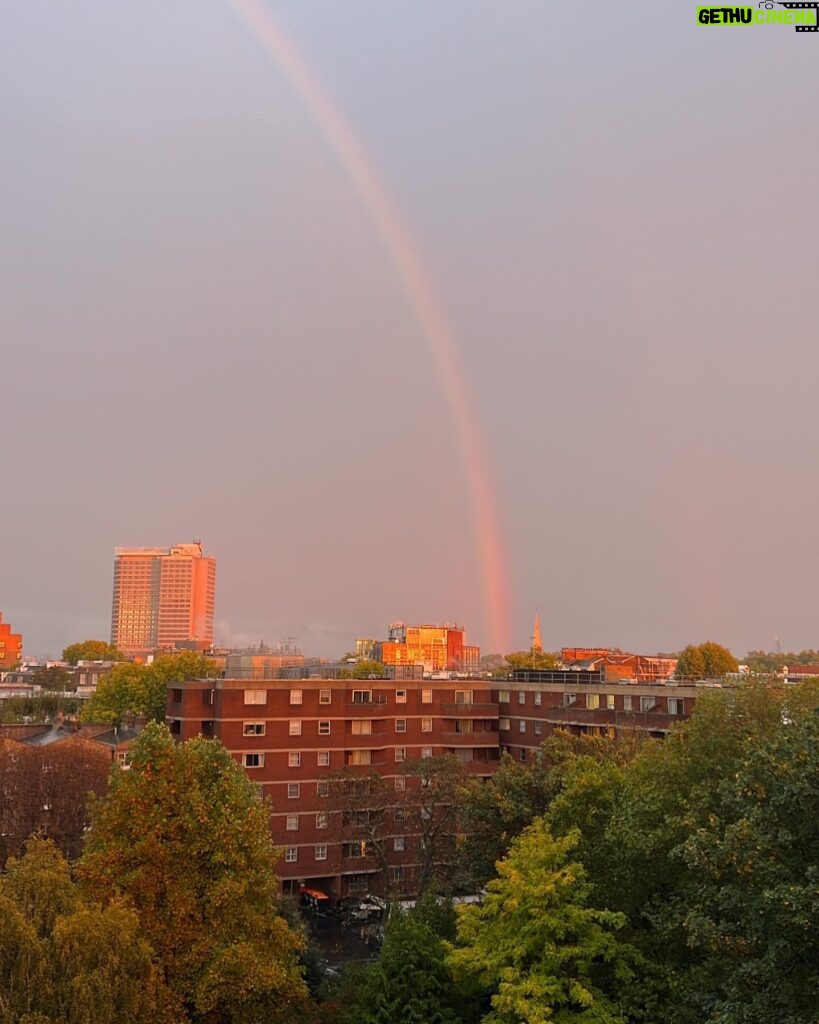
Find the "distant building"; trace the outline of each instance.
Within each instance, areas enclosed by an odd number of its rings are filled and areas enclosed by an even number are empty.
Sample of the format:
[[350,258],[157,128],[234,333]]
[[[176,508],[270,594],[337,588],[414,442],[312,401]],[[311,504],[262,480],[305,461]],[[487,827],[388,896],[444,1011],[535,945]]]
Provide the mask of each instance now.
[[374,646],[374,659],[388,666],[421,665],[426,676],[449,672],[467,675],[477,674],[480,666],[480,647],[466,645],[466,634],[463,626],[451,624],[410,626],[400,622],[390,624],[387,640]]
[[161,650],[204,650],[212,647],[216,568],[214,557],[204,555],[201,541],[167,548],[116,548],[112,609],[111,643],[128,656],[143,656]]
[[23,643],[21,634],[13,633],[10,624],[2,622],[2,614],[0,614],[0,672],[18,664],[21,660]]
[[565,667],[576,670],[601,671],[605,681],[666,682],[674,676],[678,659],[649,655],[640,655],[603,648],[562,648],[561,659]]
[[782,673],[785,682],[790,683],[797,683],[807,679],[819,677],[819,665],[806,665],[783,666]]

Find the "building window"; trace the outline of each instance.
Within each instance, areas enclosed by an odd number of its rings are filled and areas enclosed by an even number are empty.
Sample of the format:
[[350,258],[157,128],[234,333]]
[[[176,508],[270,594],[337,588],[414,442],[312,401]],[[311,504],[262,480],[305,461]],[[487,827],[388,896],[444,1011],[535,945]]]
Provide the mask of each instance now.
[[526,748],[522,747],[519,752],[519,759],[522,763],[526,761]]
[[683,700],[680,698],[668,698],[668,713],[671,715],[683,715]]
[[256,722],[246,722],[243,726],[243,736],[261,736],[265,734],[265,724]]
[[372,752],[369,750],[354,750],[347,753],[347,765],[367,765],[371,764],[371,756]]
[[576,693],[564,693],[564,706],[570,706],[576,703],[577,697]]
[[510,719],[506,718],[499,718],[499,731],[509,731],[511,727]]
[[296,814],[291,814],[286,816],[286,830],[291,831],[298,830],[299,826],[299,816]]
[[264,766],[264,753],[246,753],[242,755],[242,762],[244,767],[249,768],[258,768]]
[[403,852],[405,849],[405,837],[401,836],[399,837],[395,837],[393,841],[393,847],[395,852]]
[[290,691],[290,705],[301,705],[303,697],[303,691],[300,689],[294,689]]
[[526,704],[526,691],[519,691],[518,696],[518,702],[521,706]]
[[324,829],[328,827],[329,821],[328,812],[319,812],[316,814],[315,825],[316,829]]
[[318,796],[316,797],[325,798],[329,796],[329,781],[323,780],[317,782],[316,794]]
[[404,866],[402,865],[392,867],[392,878],[394,882],[400,882],[404,881]]
[[460,719],[455,721],[455,732],[459,734],[471,734],[474,730],[474,721],[471,719]]
[[351,725],[351,733],[354,735],[370,735],[372,732],[372,720],[352,720]]
[[422,704],[431,704],[433,700],[433,693],[432,689],[422,689],[421,694],[421,700]]
[[586,709],[593,710],[599,709],[600,699],[599,694],[593,693],[586,693]]
[[540,691],[534,693],[533,701],[535,706],[540,706],[542,702],[542,695]]
[[319,844],[315,846],[315,860],[319,861],[327,859],[327,849],[328,849],[326,844]]
[[432,747],[424,747],[421,751],[421,758],[432,758]]
[[298,799],[300,796],[300,783],[287,783],[287,795],[288,799]]
[[407,728],[407,724],[406,719],[395,719],[395,732],[400,733],[405,733]]
[[285,852],[285,863],[293,863],[297,862],[298,858],[298,847],[288,847]]
[[394,820],[396,824],[402,824],[405,819],[405,809],[402,807],[398,807],[394,809]]
[[267,690],[244,690],[244,705],[266,705],[267,701]]
[[649,696],[640,696],[640,710],[643,712],[649,712],[656,707],[656,698]]
[[433,724],[432,718],[421,718],[421,732],[432,732]]
[[319,751],[317,754],[317,765],[321,767],[330,766],[330,751]]
[[331,731],[331,724],[329,720],[323,721],[318,721],[318,735],[329,735]]
[[519,720],[519,732],[523,734],[524,733],[526,733],[526,721],[524,720]]
[[367,703],[372,703],[372,690],[353,690],[352,697],[352,702],[356,704]]
[[624,695],[623,700],[623,711],[632,711],[632,699],[631,695]]
[[397,690],[395,693],[395,697],[396,703],[407,703],[407,690]]
[[606,699],[607,701],[607,710],[615,710],[615,694],[608,694]]
[[534,732],[537,736],[542,734],[542,723],[538,721],[534,721]]
[[455,690],[455,704],[472,704],[473,700],[473,692],[470,690]]
[[498,695],[498,703],[510,703],[510,690],[499,690]]
[[342,843],[342,857],[349,858],[357,859],[367,856],[367,846],[366,841],[360,840],[349,842]]
[[395,762],[402,762],[406,760],[406,747],[396,747],[394,752]]
[[319,691],[319,704],[326,705],[330,704],[332,696],[331,690],[325,689]]
[[289,735],[293,736],[297,736],[301,735],[302,731],[302,724],[301,720],[289,720]]
[[301,752],[288,752],[288,766],[292,768],[297,768],[301,766]]
[[404,776],[400,776],[395,778],[394,783],[394,788],[396,792],[401,792],[405,791],[406,787],[406,780]]

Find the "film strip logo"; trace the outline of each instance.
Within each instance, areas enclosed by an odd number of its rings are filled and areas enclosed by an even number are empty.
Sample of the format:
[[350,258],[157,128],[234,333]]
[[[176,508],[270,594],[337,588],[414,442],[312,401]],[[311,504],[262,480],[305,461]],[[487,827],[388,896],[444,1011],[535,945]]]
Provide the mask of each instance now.
[[[799,10],[812,9],[817,11],[815,24],[799,24],[795,25],[796,32],[811,32],[816,33],[819,29],[819,0],[814,0],[814,2],[778,2],[778,6],[793,10]],[[758,3],[760,8],[773,9],[774,4],[767,0],[767,2]]]

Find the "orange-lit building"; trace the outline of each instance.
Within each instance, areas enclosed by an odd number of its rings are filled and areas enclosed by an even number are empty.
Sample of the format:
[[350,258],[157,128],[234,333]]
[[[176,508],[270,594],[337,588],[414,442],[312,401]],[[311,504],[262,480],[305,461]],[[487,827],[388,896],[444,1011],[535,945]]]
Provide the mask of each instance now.
[[2,622],[2,614],[0,614],[0,672],[18,664],[22,657],[22,635],[13,633],[10,624]]
[[212,646],[216,567],[214,557],[205,555],[200,541],[166,548],[116,548],[112,610],[111,642],[126,655],[141,656],[157,651],[187,649],[205,650]]
[[478,672],[480,659],[480,647],[466,644],[466,634],[463,626],[451,624],[410,626],[400,622],[390,624],[387,640],[375,645],[376,660],[390,666],[405,665],[422,665],[426,675],[448,672],[470,674]]

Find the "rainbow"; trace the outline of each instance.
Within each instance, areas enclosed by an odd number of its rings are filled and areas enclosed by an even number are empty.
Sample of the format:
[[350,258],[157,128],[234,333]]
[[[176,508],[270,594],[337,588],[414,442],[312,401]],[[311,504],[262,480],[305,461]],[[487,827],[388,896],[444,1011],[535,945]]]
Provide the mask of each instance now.
[[348,123],[336,109],[294,45],[259,0],[227,0],[237,14],[279,68],[295,92],[301,97],[349,176],[394,265],[426,342],[449,404],[469,486],[476,539],[480,553],[481,581],[484,593],[488,632],[484,640],[492,651],[507,651],[510,643],[508,576],[484,446],[463,382],[464,377],[458,353],[439,301],[411,236],[387,190]]

